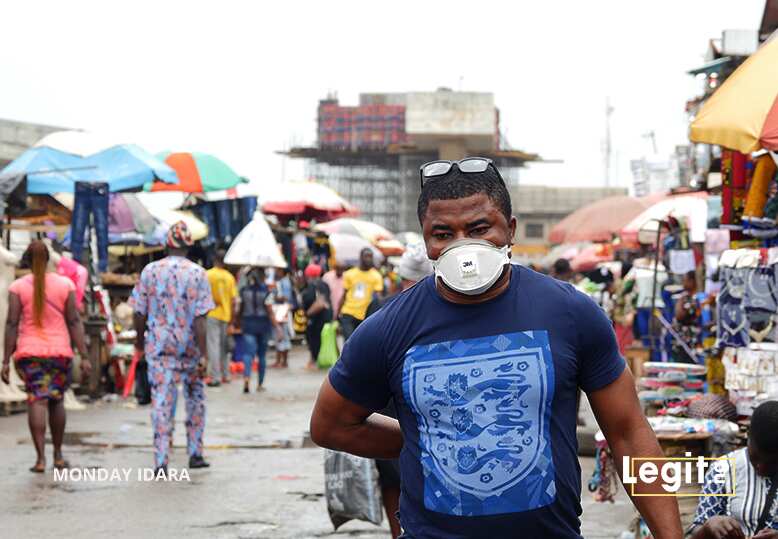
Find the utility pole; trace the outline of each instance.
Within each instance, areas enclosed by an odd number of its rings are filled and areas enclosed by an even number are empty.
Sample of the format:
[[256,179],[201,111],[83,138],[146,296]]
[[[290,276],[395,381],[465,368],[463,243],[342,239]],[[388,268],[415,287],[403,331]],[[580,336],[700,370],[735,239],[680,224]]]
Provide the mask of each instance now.
[[611,127],[610,120],[614,110],[610,103],[610,98],[606,97],[605,115],[606,123],[606,128],[604,146],[604,168],[605,188],[610,187],[611,156],[612,152],[611,137]]
[[654,155],[658,154],[658,150],[656,142],[656,137],[654,129],[649,131],[643,134],[643,137],[651,140]]

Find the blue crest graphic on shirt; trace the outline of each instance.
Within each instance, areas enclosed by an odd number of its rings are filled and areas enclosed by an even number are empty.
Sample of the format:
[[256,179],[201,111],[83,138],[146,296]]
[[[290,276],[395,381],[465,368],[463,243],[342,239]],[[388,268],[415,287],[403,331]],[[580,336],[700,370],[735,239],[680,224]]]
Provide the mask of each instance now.
[[406,399],[417,417],[425,491],[425,508],[438,512],[455,515],[474,516],[526,511],[551,504],[555,497],[554,469],[551,454],[549,419],[554,387],[554,371],[547,331],[530,331],[413,347],[407,352],[404,364],[403,387]]

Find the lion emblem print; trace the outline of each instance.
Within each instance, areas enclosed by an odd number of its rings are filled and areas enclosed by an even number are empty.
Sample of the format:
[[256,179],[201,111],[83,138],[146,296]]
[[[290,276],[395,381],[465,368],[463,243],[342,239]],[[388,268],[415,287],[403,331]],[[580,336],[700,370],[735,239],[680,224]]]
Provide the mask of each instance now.
[[554,502],[555,487],[549,430],[549,418],[554,387],[554,371],[547,331],[531,331],[417,346],[407,352],[404,365],[403,386],[405,397],[417,417],[424,481],[424,501],[427,509],[446,514],[466,516],[490,515],[531,510]]

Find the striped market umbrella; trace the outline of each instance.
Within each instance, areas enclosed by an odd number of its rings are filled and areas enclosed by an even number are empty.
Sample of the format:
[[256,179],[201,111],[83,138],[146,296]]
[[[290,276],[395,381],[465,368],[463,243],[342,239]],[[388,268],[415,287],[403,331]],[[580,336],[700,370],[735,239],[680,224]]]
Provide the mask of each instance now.
[[749,153],[762,149],[778,151],[778,39],[773,39],[767,42],[732,73],[701,108],[690,128],[690,139],[695,142],[719,145],[743,153]]
[[283,216],[300,216],[306,220],[315,219],[319,221],[349,215],[358,215],[358,210],[331,188],[316,182],[310,181],[306,182],[286,182],[268,186],[261,195],[261,208],[263,212]]
[[621,240],[627,244],[633,245],[637,243],[653,243],[656,237],[657,229],[660,225],[658,221],[663,221],[671,217],[684,221],[689,230],[690,241],[694,243],[703,243],[705,239],[705,233],[707,226],[708,205],[706,192],[696,192],[688,194],[673,196],[660,201],[647,209],[623,227],[620,233]]
[[554,244],[573,243],[585,241],[600,242],[610,241],[621,229],[637,216],[651,206],[649,199],[626,196],[613,196],[596,201],[577,210],[570,214],[552,228],[549,237],[549,241]]
[[154,192],[161,191],[179,191],[191,193],[201,193],[226,190],[234,188],[244,180],[233,171],[226,163],[211,155],[198,152],[162,152],[156,156],[175,170],[180,181],[174,184],[167,184],[158,181],[146,186],[146,190]]

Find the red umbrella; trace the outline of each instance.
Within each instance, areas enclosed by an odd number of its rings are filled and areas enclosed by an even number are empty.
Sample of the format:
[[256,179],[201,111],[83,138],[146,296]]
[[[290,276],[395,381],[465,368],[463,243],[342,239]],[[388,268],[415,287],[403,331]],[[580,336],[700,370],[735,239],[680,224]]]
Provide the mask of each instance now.
[[601,262],[608,262],[613,260],[613,252],[611,244],[595,244],[586,248],[578,254],[570,261],[572,270],[578,272],[584,272],[594,270]]
[[584,241],[591,241],[596,242],[609,241],[622,230],[622,228],[638,215],[651,206],[654,201],[651,197],[638,198],[627,196],[612,196],[592,203],[577,210],[566,217],[552,228],[549,237],[550,243],[572,243]]
[[313,219],[320,221],[328,220],[338,217],[358,214],[358,210],[336,192],[325,185],[314,182],[288,182],[274,185],[261,195],[261,208],[264,213],[278,215],[283,217],[300,216],[308,220]]

